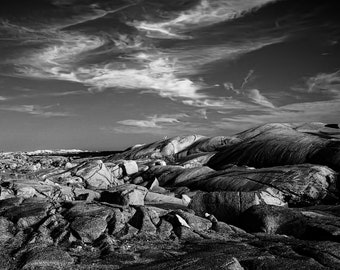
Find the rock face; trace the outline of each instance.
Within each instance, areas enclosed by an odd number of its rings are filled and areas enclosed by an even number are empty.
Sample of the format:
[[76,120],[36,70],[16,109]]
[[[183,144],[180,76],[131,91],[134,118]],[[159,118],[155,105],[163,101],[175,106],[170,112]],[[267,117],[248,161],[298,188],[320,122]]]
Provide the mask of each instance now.
[[293,166],[277,167],[258,169],[240,168],[223,170],[218,172],[214,171],[203,174],[201,169],[194,169],[190,174],[183,173],[176,177],[174,181],[174,186],[185,186],[191,189],[207,191],[238,191],[243,192],[258,191],[258,196],[268,204],[278,204],[278,200],[283,203],[296,204],[314,204],[322,202],[324,200],[333,200],[334,202],[338,200],[336,183],[337,177],[336,172],[324,166],[310,165],[306,164]]
[[71,169],[73,170],[75,175],[84,179],[85,183],[90,187],[101,189],[106,189],[111,185],[115,185],[122,184],[122,182],[117,181],[111,172],[107,169],[105,165],[101,160],[96,160],[98,161],[86,162],[82,164],[81,163],[78,167]]
[[[340,140],[332,140],[326,137],[331,137],[332,134],[318,132],[314,129],[305,129],[293,124],[268,124],[241,133],[236,136],[239,141],[228,146],[210,159],[207,165],[215,169],[221,169],[227,164],[244,165],[256,167],[268,167],[308,163],[324,165],[338,171],[340,170]],[[335,129],[334,133],[338,134],[339,130]]]
[[220,136],[210,138],[198,135],[180,136],[130,148],[120,153],[94,156],[86,153],[60,152],[8,153],[0,154],[0,269],[236,269],[340,269],[340,226],[339,157],[340,133],[337,125],[287,123],[283,124],[267,124],[230,137]]

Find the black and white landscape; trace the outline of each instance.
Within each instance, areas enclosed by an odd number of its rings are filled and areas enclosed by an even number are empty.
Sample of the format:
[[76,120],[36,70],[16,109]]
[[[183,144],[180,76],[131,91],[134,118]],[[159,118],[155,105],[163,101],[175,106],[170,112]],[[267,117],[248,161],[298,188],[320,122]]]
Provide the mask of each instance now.
[[323,269],[340,269],[340,120],[340,29],[339,4],[334,0],[87,0],[1,0],[0,7],[0,250],[0,269]]

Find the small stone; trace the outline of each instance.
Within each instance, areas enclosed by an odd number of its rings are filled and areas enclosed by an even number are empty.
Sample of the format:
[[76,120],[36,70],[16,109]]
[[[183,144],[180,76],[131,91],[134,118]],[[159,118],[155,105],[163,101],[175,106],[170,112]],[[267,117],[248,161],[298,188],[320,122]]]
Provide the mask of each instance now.
[[71,162],[67,162],[65,165],[65,169],[70,169],[76,166],[76,164],[72,164]]
[[182,200],[189,205],[191,201],[191,198],[187,195],[186,194],[182,194]]
[[140,167],[139,165],[139,170],[140,172],[144,172],[148,170],[149,168],[149,166],[145,165],[141,165]]
[[140,184],[144,182],[144,181],[143,177],[139,176],[135,178],[134,178],[132,182],[132,183],[138,185],[136,184]]
[[154,163],[154,165],[165,166],[167,165],[165,161],[163,160],[156,160]]

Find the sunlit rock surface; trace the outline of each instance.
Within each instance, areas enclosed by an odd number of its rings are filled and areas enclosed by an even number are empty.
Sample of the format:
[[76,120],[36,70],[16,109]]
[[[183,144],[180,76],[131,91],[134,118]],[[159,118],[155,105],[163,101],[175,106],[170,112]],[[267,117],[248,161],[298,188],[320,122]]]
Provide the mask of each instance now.
[[211,138],[195,135],[174,137],[146,145],[135,146],[118,153],[97,153],[73,151],[69,152],[37,151],[29,153],[2,153],[0,157],[0,248],[2,255],[0,259],[0,269],[340,269],[340,220],[339,195],[340,149],[339,130],[336,126],[319,123],[299,124],[264,124],[231,137],[220,136]]

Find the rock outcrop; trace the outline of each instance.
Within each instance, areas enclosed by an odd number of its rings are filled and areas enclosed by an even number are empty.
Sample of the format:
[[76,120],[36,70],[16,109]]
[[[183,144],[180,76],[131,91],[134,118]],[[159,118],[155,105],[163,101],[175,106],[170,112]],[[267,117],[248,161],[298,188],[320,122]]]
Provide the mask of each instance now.
[[212,269],[340,269],[340,209],[339,205],[340,133],[337,125],[287,123],[283,124],[267,124],[230,137],[220,136],[210,138],[196,135],[174,137],[146,145],[138,145],[118,153],[108,152],[102,155],[88,152],[65,152],[3,153],[0,157],[0,269]]

